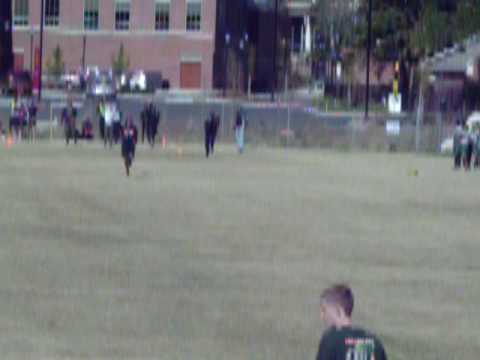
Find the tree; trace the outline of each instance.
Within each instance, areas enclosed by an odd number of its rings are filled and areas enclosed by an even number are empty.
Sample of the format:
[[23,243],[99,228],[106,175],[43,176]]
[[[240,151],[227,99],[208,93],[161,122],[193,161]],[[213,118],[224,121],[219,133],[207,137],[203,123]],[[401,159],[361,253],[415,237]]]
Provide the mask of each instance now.
[[125,52],[123,42],[120,46],[119,51],[116,56],[112,56],[112,70],[115,76],[119,76],[128,70],[130,63],[129,59],[126,53]]
[[63,60],[63,56],[62,51],[59,45],[57,45],[54,50],[50,59],[47,60],[47,64],[46,65],[48,74],[56,80],[58,81],[62,75],[65,71],[65,64]]
[[463,40],[472,34],[480,31],[480,0],[465,0],[458,2],[455,15],[453,22],[455,31],[454,36],[455,41],[459,41]]
[[343,48],[351,48],[356,41],[355,29],[357,20],[357,13],[354,0],[317,0],[312,9],[312,13],[314,24],[315,44],[311,55],[315,69],[319,63],[323,63],[328,68],[327,73],[331,76],[326,80],[331,83],[333,80],[334,69],[336,62],[340,60],[340,56]]

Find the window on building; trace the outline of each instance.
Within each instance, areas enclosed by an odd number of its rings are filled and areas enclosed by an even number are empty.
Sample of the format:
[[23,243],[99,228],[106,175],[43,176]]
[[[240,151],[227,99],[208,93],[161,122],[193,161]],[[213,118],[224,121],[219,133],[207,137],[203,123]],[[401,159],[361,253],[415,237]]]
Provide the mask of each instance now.
[[28,22],[29,11],[28,4],[28,0],[15,0],[13,3],[13,24],[16,26],[28,26],[29,20]]
[[201,2],[197,0],[196,1],[192,0],[191,0],[187,2],[187,4],[186,27],[187,31],[200,31],[201,27]]
[[84,28],[87,30],[97,30],[99,26],[99,0],[84,0]]
[[59,15],[60,13],[59,0],[46,0],[45,5],[45,25],[48,26],[58,26],[59,24]]
[[115,7],[115,30],[129,30],[130,16],[130,2],[127,0],[116,0]]
[[157,1],[155,5],[155,30],[164,31],[169,29],[170,11],[170,1],[166,1],[162,0],[163,1]]

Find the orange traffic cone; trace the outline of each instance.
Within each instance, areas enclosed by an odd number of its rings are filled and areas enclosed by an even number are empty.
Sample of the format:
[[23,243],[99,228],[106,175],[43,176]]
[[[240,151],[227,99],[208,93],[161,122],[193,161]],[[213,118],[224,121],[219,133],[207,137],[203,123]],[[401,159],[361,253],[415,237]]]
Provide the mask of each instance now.
[[14,143],[13,138],[11,134],[9,134],[7,138],[6,145],[7,148],[10,148]]

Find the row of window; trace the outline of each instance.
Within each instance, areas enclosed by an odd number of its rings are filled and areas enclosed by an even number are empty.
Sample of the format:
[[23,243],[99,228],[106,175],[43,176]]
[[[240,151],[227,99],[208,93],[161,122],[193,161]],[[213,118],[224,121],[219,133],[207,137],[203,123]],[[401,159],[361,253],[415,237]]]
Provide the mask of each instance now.
[[[131,0],[115,0],[115,30],[124,31],[129,30],[130,26],[130,8]],[[168,31],[170,27],[170,0],[157,0],[155,3],[155,30],[162,31]],[[84,28],[87,30],[99,30],[99,0],[84,0]],[[187,0],[186,25],[187,31],[200,31],[201,27],[201,1],[197,0]],[[29,8],[28,4],[30,0],[14,0],[13,15],[13,22],[15,26],[28,26]],[[45,18],[44,22],[46,26],[54,27],[59,25],[60,5],[60,0],[45,0]]]

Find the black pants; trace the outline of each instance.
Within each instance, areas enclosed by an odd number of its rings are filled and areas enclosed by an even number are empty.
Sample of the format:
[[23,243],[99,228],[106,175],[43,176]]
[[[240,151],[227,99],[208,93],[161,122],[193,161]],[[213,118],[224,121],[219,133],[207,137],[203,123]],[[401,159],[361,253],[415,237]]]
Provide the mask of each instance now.
[[130,172],[130,167],[132,166],[133,160],[135,156],[135,144],[133,140],[131,139],[125,139],[122,143],[122,156],[124,160],[125,167],[127,176],[129,176]]
[[121,133],[121,126],[120,122],[113,122],[113,140],[116,145],[120,139]]
[[470,170],[473,151],[473,146],[469,144],[467,147],[464,157],[464,166],[465,170]]
[[214,146],[215,138],[213,134],[209,132],[205,132],[205,145],[206,157],[209,157],[209,155],[213,154],[214,150]]
[[65,128],[65,134],[66,144],[68,145],[70,141],[70,139],[73,139],[75,144],[77,143],[78,135],[78,133],[75,127],[70,125],[67,125]]
[[100,135],[103,140],[105,137],[105,121],[103,116],[102,115],[99,119],[99,125]]
[[157,131],[154,123],[147,122],[147,126],[146,130],[147,138],[148,143],[153,147],[155,142],[156,133]]

